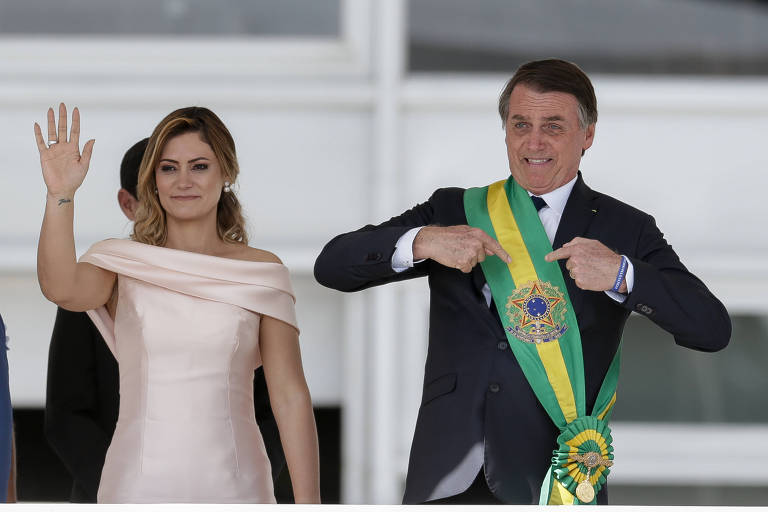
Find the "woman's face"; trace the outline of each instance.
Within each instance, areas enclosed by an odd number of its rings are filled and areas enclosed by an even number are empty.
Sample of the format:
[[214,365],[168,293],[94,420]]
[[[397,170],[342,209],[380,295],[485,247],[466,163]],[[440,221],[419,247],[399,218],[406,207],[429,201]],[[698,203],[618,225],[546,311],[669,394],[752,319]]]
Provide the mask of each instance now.
[[215,218],[217,205],[223,188],[224,178],[220,165],[211,147],[201,139],[197,131],[179,135],[170,139],[162,150],[155,172],[156,185],[159,200],[169,218],[186,221],[201,219],[211,215]]

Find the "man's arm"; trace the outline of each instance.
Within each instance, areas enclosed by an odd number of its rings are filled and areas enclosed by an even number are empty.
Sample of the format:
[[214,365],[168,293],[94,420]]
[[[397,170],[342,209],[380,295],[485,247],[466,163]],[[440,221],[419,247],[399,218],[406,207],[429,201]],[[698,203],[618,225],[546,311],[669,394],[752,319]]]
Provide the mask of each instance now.
[[58,308],[49,353],[45,418],[45,433],[49,443],[60,458],[76,483],[82,487],[90,498],[95,501],[102,469],[107,449],[111,440],[111,433],[105,431],[98,420],[99,406],[96,371],[97,361],[93,343],[104,341],[95,338],[90,320],[85,313],[75,313]]
[[[509,263],[509,256],[498,243],[482,230],[465,225],[466,220],[463,214],[463,189],[453,189],[437,190],[429,200],[378,226],[366,226],[357,231],[337,236],[326,245],[315,263],[315,278],[323,285],[343,291],[355,291],[381,284],[426,275],[426,265],[415,265],[404,270],[399,262],[392,261],[397,246],[410,238],[406,235],[415,227],[423,227],[416,235],[409,250],[411,263],[430,259],[439,264],[468,273],[487,256],[496,255]],[[449,225],[434,225],[436,208],[452,212],[454,216],[448,217]]]
[[436,194],[428,201],[418,205],[402,214],[376,226],[368,225],[355,231],[336,236],[325,246],[315,262],[314,273],[316,280],[322,285],[342,291],[356,291],[385,283],[418,277],[427,273],[423,265],[417,265],[405,271],[397,272],[392,268],[392,257],[398,239],[412,228],[432,224],[434,220],[434,207],[432,202]]
[[731,328],[730,319],[723,305],[696,276],[688,271],[672,248],[666,241],[651,216],[642,213],[643,217],[634,251],[625,254],[632,266],[634,275],[632,289],[628,290],[628,284],[618,271],[621,267],[622,257],[607,247],[599,240],[577,237],[545,256],[546,261],[565,260],[566,269],[579,289],[597,292],[612,290],[623,294],[629,292],[625,300],[616,302],[626,308],[646,316],[662,328],[672,334],[679,345],[703,351],[718,351],[729,343]]
[[635,271],[634,286],[623,306],[645,316],[673,335],[678,345],[703,351],[715,351],[723,349],[729,343],[731,332],[731,320],[723,305],[698,278],[687,270],[671,246],[667,243],[652,217],[648,216],[648,220],[642,230],[635,256],[630,256]]

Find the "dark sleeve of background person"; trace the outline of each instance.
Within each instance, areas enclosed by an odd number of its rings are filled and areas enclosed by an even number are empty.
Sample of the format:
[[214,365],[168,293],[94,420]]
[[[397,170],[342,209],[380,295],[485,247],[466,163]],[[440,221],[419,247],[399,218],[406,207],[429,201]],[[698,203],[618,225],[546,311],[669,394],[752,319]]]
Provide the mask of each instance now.
[[6,493],[11,472],[12,460],[12,449],[13,445],[12,434],[12,412],[9,388],[9,379],[7,355],[6,335],[5,326],[0,316],[0,483],[0,501],[5,502],[7,495]]
[[45,419],[45,434],[50,445],[62,461],[73,479],[72,502],[95,503],[98,487],[106,453],[115,429],[119,406],[119,383],[117,363],[100,334],[86,313],[77,313],[58,308],[49,351]]
[[254,374],[254,398],[255,416],[263,438],[267,454],[270,461],[273,481],[276,485],[279,476],[285,465],[285,458],[281,443],[279,432],[269,399],[263,367],[259,367]]

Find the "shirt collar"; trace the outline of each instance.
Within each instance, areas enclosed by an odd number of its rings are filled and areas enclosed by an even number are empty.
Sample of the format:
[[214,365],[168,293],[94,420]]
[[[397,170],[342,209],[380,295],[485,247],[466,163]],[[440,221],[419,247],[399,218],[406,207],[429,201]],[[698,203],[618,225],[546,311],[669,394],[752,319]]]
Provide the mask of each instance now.
[[[556,189],[544,194],[540,195],[546,202],[548,206],[554,210],[561,216],[563,212],[568,199],[577,179],[578,175],[565,184]],[[529,191],[528,191],[529,196],[535,195]]]

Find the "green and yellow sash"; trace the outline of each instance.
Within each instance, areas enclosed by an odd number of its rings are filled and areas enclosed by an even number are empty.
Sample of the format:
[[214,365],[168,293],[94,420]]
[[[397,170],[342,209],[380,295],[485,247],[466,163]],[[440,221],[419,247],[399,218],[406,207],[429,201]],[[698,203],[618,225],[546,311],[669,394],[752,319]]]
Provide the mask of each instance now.
[[464,205],[468,224],[481,229],[498,241],[513,260],[508,264],[495,256],[487,257],[481,266],[490,288],[510,346],[537,398],[560,431],[551,465],[542,485],[540,504],[566,504],[595,503],[595,496],[606,480],[613,458],[612,440],[608,423],[615,399],[619,369],[620,349],[613,360],[600,389],[591,417],[586,415],[584,368],[579,328],[558,262],[545,262],[544,256],[553,250],[529,194],[510,177],[486,187],[465,190]]

